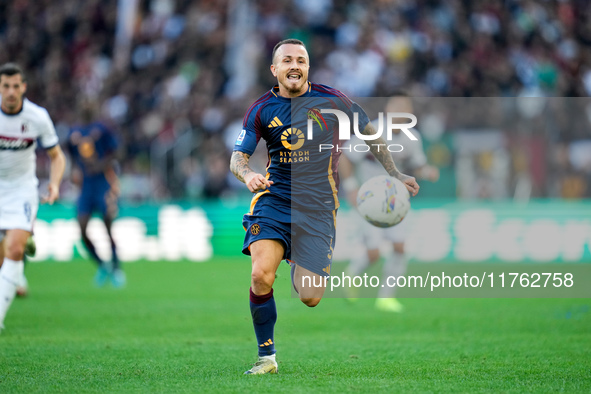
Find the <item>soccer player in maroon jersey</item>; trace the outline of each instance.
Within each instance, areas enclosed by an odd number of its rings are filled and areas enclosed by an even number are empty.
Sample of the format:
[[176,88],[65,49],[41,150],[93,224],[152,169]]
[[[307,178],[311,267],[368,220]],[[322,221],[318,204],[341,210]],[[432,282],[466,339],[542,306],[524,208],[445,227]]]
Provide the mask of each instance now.
[[[276,373],[274,330],[277,314],[273,293],[275,274],[281,261],[285,259],[291,264],[293,285],[303,303],[311,308],[319,304],[326,287],[302,286],[302,277],[314,278],[314,283],[321,283],[330,273],[335,232],[336,212],[339,205],[337,197],[338,177],[337,173],[339,153],[335,148],[318,152],[318,145],[313,149],[313,143],[338,141],[338,125],[335,117],[327,117],[323,123],[327,129],[318,134],[320,138],[310,142],[291,120],[294,98],[308,100],[315,105],[337,108],[348,115],[359,114],[359,129],[364,134],[375,134],[375,130],[362,109],[338,90],[308,81],[309,57],[305,46],[300,40],[288,39],[278,43],[273,49],[271,71],[279,83],[256,101],[247,112],[231,158],[230,170],[254,195],[249,213],[244,215],[243,226],[247,230],[242,252],[252,257],[252,267],[250,297],[251,314],[258,346],[259,359],[246,374]],[[379,136],[369,148],[388,173],[404,182],[412,195],[416,195],[419,187],[414,178],[398,171],[389,152],[376,146],[386,142]],[[269,154],[269,163],[266,175],[255,172],[247,164],[261,137],[265,140]],[[291,177],[293,172],[302,167],[307,170],[298,173],[300,178]]]

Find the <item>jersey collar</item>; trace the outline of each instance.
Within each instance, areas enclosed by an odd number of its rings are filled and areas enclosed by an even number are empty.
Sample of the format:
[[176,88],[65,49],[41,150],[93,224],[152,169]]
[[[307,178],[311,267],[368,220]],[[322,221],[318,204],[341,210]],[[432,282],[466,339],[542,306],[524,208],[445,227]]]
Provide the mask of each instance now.
[[[270,91],[276,98],[284,100],[291,100],[290,98],[286,98],[278,94],[279,90],[279,86],[275,85]],[[308,84],[308,88],[304,94],[297,97],[307,97],[310,93],[312,90],[312,84],[309,80],[307,83]]]
[[2,110],[1,105],[0,108],[0,112],[6,116],[15,116],[19,114],[23,111],[25,103],[25,102],[24,98],[23,98],[21,107],[19,111],[15,113],[7,113]]

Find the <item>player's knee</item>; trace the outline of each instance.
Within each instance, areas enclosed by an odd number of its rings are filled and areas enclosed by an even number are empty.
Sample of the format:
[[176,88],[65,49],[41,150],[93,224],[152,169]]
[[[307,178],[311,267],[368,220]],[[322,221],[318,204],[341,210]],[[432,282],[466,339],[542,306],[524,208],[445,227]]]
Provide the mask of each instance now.
[[405,244],[403,243],[395,243],[394,246],[394,250],[396,253],[403,254],[405,253]]
[[270,271],[266,271],[261,269],[257,269],[253,268],[251,275],[251,279],[253,284],[263,286],[272,287],[275,277],[275,273]]
[[299,299],[307,306],[310,307],[314,307],[318,305],[320,303],[321,299],[322,298],[303,298]]
[[380,255],[380,251],[378,249],[375,249],[368,251],[368,259],[370,264],[372,264],[379,260]]
[[12,260],[19,261],[23,259],[25,246],[24,244],[22,245],[16,242],[12,242],[6,246],[6,257]]

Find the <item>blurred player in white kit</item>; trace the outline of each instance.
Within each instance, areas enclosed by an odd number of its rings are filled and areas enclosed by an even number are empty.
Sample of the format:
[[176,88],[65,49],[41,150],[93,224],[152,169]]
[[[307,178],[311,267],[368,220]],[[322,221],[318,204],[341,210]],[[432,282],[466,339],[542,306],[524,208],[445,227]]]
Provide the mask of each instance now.
[[[392,250],[384,256],[383,274],[380,283],[384,284],[389,276],[397,277],[406,274],[407,260],[405,253],[405,243],[412,214],[412,209],[401,223],[389,228],[379,228],[370,224],[358,215],[358,224],[362,230],[365,249],[351,258],[347,271],[347,275],[356,276],[364,273],[369,266],[379,260],[381,252],[381,246],[386,242],[392,245]],[[399,129],[395,129],[388,144],[397,144],[403,146],[403,151],[393,153],[393,158],[403,173],[411,174],[417,178],[434,182],[439,179],[439,169],[428,164],[423,148],[423,144],[419,134],[416,129],[411,129],[412,134],[417,137],[418,141],[412,141]],[[374,176],[383,175],[383,170],[378,162],[374,160],[371,154],[344,150],[345,156],[348,160],[342,160],[341,167],[341,184],[348,196],[348,200],[355,206],[357,193],[361,184]],[[403,306],[395,297],[396,287],[380,286],[376,305],[377,309],[389,312],[403,312]],[[405,92],[395,92],[388,101],[385,109],[386,113],[413,113],[412,101]],[[363,142],[354,138],[350,139],[352,144]],[[407,123],[409,119],[401,119],[399,123]],[[354,300],[355,294],[351,292],[350,297]],[[377,124],[377,120],[372,123]]]
[[65,157],[59,145],[55,129],[47,110],[33,103],[24,97],[27,88],[25,76],[21,68],[12,62],[0,66],[0,229],[0,261],[2,265],[0,269],[0,332],[4,327],[4,319],[16,294],[17,286],[22,282],[24,266],[23,259],[25,247],[28,239],[31,235],[39,204],[38,181],[36,174],[36,153],[37,139],[46,151],[51,160],[49,181],[47,194],[42,201],[51,204],[59,197],[59,188],[65,167]]

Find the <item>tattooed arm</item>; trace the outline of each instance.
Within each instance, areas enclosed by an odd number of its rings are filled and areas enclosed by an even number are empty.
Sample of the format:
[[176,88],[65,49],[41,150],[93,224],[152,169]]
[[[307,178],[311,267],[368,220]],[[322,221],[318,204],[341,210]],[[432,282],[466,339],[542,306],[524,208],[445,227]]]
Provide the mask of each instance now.
[[249,167],[248,163],[251,155],[238,151],[234,151],[231,156],[230,169],[237,179],[246,184],[250,192],[257,192],[265,189],[273,184],[273,181],[270,181],[261,174],[257,173]]
[[[367,140],[365,141],[374,157],[380,162],[389,175],[400,180],[405,184],[411,195],[415,196],[419,190],[419,186],[414,177],[401,173],[396,166],[390,153],[387,148],[387,144],[383,137],[380,137],[374,140]],[[377,133],[371,122],[370,121],[361,133],[365,135],[372,135]]]

